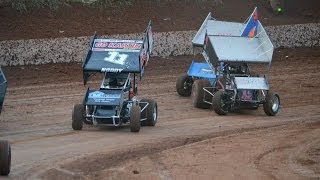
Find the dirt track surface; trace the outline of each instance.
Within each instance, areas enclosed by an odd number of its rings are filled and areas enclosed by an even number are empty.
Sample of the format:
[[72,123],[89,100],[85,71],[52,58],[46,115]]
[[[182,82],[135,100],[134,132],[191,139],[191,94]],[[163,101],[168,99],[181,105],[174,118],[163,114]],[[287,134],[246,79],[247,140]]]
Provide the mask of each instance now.
[[158,32],[189,30],[197,30],[209,12],[212,12],[214,17],[220,20],[239,22],[244,22],[256,6],[258,7],[259,17],[260,21],[265,25],[316,23],[320,22],[320,0],[285,0],[284,13],[279,15],[272,12],[271,8],[267,0],[250,0],[246,1],[232,0],[166,0],[159,0],[155,1],[149,0],[135,0],[133,6],[119,10],[112,8],[108,9],[90,8],[80,5],[65,6],[54,12],[45,9],[32,11],[26,14],[20,14],[8,7],[0,7],[0,40],[17,39],[65,37],[92,36],[94,32],[101,34],[116,34],[141,33],[150,19],[153,23],[153,31]]
[[[256,111],[243,111],[232,113],[226,116],[219,116],[210,110],[192,108],[191,99],[177,96],[175,89],[175,81],[178,75],[186,71],[193,58],[189,56],[171,57],[167,59],[154,58],[149,63],[139,91],[141,97],[157,99],[159,110],[159,121],[155,127],[143,127],[139,133],[130,133],[129,127],[117,128],[109,128],[85,127],[83,131],[72,131],[71,126],[71,112],[74,104],[81,102],[86,88],[82,84],[80,64],[59,64],[35,66],[11,67],[4,68],[9,84],[8,92],[5,101],[4,111],[1,115],[0,134],[1,139],[8,139],[12,145],[12,172],[9,177],[13,179],[37,178],[50,179],[74,178],[97,179],[105,178],[110,179],[177,179],[192,178],[211,179],[215,177],[219,179],[306,179],[320,177],[320,149],[319,145],[320,93],[320,48],[280,49],[276,50],[272,67],[268,77],[272,89],[280,94],[281,100],[281,110],[278,116],[272,117],[266,116],[261,108]],[[93,84],[99,82],[94,80]]]

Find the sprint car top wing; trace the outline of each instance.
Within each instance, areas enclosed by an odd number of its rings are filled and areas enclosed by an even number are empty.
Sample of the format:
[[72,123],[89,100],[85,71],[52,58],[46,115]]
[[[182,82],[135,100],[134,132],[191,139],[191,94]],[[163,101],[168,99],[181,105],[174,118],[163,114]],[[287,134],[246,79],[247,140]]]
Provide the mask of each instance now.
[[274,47],[260,22],[258,22],[257,33],[255,37],[251,38],[236,36],[206,36],[206,44],[204,48],[211,62],[214,66],[218,66],[218,62],[251,63],[258,63],[267,64],[271,64]]
[[108,39],[104,39],[98,38],[94,35],[90,43],[90,47],[88,51],[82,66],[83,70],[84,80],[84,85],[91,74],[98,72],[106,73],[110,72],[117,73],[140,73],[142,74],[151,54],[153,45],[152,28],[150,21],[144,33],[144,36],[142,40],[128,40]]
[[105,39],[94,39],[90,52],[88,59],[84,65],[83,70],[89,72],[135,72],[139,73],[141,69],[140,68],[140,63],[139,58],[141,49],[143,45],[143,41],[139,40],[127,40]]
[[263,63],[271,65],[272,58],[274,47],[261,23],[258,19],[257,7],[254,10],[244,23],[239,23],[222,21],[218,21],[213,18],[210,12],[202,24],[200,28],[194,37],[192,41],[193,47],[196,49],[203,49],[210,60],[210,63],[215,67],[217,67],[219,62],[250,63]]
[[234,22],[223,21],[219,21],[212,17],[211,13],[209,13],[207,17],[205,19],[200,28],[194,37],[192,41],[193,46],[196,47],[202,47],[204,46],[205,38],[206,35],[211,36],[227,36],[232,37],[230,36],[241,37],[250,37],[250,38],[254,37],[257,33],[258,20],[258,16],[257,7],[256,7],[251,14],[244,23]]
[[0,69],[0,114],[2,109],[2,108],[6,92],[7,86],[7,81],[3,72],[1,68]]
[[193,46],[197,47],[201,47],[204,45],[206,33],[207,35],[226,36],[224,35],[231,36],[239,36],[246,25],[247,24],[234,22],[219,21],[215,19],[211,16],[210,12],[202,24],[200,28],[194,37],[192,41]]

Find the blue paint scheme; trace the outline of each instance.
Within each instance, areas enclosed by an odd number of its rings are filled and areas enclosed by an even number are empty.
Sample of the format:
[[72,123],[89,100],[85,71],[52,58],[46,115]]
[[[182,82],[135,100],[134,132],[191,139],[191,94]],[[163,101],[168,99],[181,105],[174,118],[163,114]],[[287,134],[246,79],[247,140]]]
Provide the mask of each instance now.
[[241,37],[251,37],[251,38],[257,35],[258,20],[257,7],[256,7],[246,23],[246,25],[242,32]]
[[114,107],[110,107],[110,109],[97,109],[96,114],[95,112],[95,116],[107,117],[111,117],[115,115],[115,107],[113,106]]
[[85,119],[95,125],[111,125],[118,126],[124,123],[130,122],[130,111],[133,103],[140,103],[136,99],[132,100],[132,95],[136,94],[138,81],[136,74],[140,74],[140,81],[152,51],[153,43],[151,20],[144,32],[144,36],[142,39],[130,40],[123,40],[98,38],[95,32],[91,40],[90,44],[82,65],[84,86],[92,75],[93,76],[97,73],[103,73],[104,77],[98,90],[88,88],[83,100],[83,104],[86,108]]
[[212,71],[208,63],[203,63],[195,62],[193,61],[189,68],[189,69],[187,73],[188,76],[193,77],[200,79],[205,79],[215,81],[216,77],[215,73]]
[[7,81],[3,72],[1,68],[0,69],[0,114],[2,109],[5,96],[7,87]]

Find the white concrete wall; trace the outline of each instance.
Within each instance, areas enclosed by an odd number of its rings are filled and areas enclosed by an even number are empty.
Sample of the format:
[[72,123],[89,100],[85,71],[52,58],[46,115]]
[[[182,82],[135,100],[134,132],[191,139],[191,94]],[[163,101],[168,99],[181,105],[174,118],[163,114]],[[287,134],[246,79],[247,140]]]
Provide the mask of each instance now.
[[[0,65],[3,66],[37,64],[69,62],[81,62],[83,59],[89,45],[90,37],[74,37],[70,38],[60,38],[17,40],[0,41]],[[265,27],[265,28],[271,39],[275,47],[299,47],[303,46],[308,47],[320,46],[320,23],[315,24],[302,24],[292,25],[270,26]],[[191,40],[197,31],[174,31],[172,32],[166,32],[154,33],[154,49],[153,56],[167,56],[188,55],[192,54]],[[127,39],[133,39],[142,38],[142,34],[129,34],[125,35],[117,35],[103,36],[103,37]]]

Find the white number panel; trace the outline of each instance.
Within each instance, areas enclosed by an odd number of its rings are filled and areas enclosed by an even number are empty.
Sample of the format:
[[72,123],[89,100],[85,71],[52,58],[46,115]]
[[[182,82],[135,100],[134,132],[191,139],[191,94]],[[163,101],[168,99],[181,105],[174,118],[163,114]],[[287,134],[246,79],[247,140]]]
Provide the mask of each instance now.
[[106,61],[117,64],[124,65],[126,60],[128,57],[128,55],[127,54],[123,54],[118,52],[108,52],[108,56],[104,58],[104,61]]

